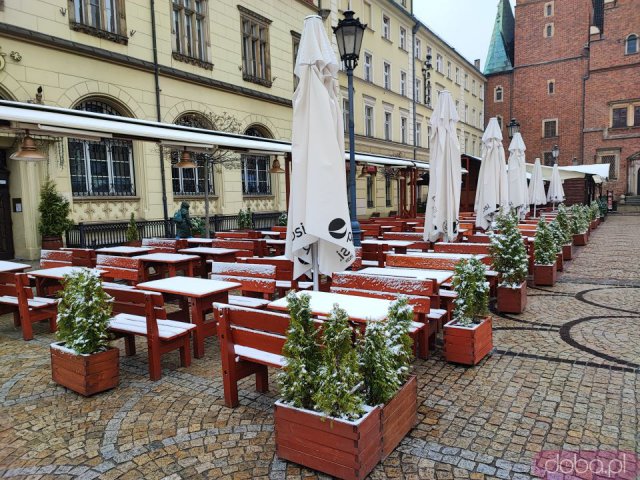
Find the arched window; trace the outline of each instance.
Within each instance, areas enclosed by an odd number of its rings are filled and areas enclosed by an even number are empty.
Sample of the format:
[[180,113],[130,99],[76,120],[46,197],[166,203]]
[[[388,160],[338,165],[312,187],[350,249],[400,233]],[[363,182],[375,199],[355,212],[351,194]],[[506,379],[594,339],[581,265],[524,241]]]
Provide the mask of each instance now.
[[639,52],[639,39],[638,35],[634,34],[630,34],[626,39],[625,44],[625,54],[634,54]]
[[[264,195],[271,195],[270,157],[266,155],[252,154],[242,155],[242,178],[243,194],[259,196]],[[245,133],[246,135],[265,138],[269,136],[267,132],[259,126],[250,126]]]
[[496,86],[494,92],[494,101],[497,102],[502,102],[503,100],[503,87],[501,86]]
[[[215,193],[214,174],[213,166],[215,162],[214,154],[199,152],[189,152],[193,161],[197,164],[197,168],[182,168],[172,167],[172,182],[174,195],[203,195],[205,191],[205,165],[208,161],[208,178],[209,182],[208,193]],[[205,129],[212,129],[212,124],[204,115],[192,112],[181,115],[174,123],[179,125]],[[175,150],[171,152],[172,164],[177,163],[181,154],[180,150]]]
[[[106,139],[99,141],[69,138],[68,142],[70,162],[70,172],[73,196],[130,196],[135,195],[134,164],[132,142],[128,140],[112,139]],[[100,99],[88,99],[76,105],[75,109],[84,111],[119,116],[123,114],[111,104],[107,103]]]
[[555,81],[553,80],[549,80],[548,83],[548,94],[552,95],[553,94],[555,93]]

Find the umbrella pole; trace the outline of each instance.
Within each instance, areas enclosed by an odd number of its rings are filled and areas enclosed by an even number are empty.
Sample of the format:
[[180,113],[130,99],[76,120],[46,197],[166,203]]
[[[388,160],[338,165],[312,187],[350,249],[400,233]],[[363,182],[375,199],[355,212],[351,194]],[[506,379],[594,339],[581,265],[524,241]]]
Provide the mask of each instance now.
[[534,206],[533,217],[536,218],[536,205],[534,202]]
[[313,269],[312,267],[313,277],[313,291],[319,291],[319,274],[318,251],[318,243],[314,242],[312,245],[312,263]]

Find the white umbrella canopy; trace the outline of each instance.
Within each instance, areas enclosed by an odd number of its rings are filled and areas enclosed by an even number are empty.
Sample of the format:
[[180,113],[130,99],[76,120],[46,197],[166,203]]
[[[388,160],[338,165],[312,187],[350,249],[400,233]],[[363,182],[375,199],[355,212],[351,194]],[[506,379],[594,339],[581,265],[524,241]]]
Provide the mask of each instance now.
[[338,94],[338,62],[323,25],[321,16],[309,16],[305,20],[294,71],[300,80],[293,97],[292,142],[292,171],[285,256],[294,262],[294,279],[313,268],[314,259],[319,264],[314,278],[318,279],[318,272],[329,275],[336,271],[344,271],[355,259],[355,250],[349,217],[345,176],[343,119]]
[[547,194],[547,201],[553,203],[561,203],[565,198],[564,192],[557,163],[554,163],[553,169],[551,178]]
[[547,203],[544,187],[542,169],[540,159],[536,157],[528,189],[528,202],[530,205],[534,205],[534,216],[535,214],[535,207],[538,205],[543,205]]
[[508,207],[509,202],[508,185],[504,148],[502,144],[502,135],[500,127],[496,118],[492,116],[483,135],[483,154],[479,174],[474,207],[476,214],[476,227],[487,229],[500,209]]
[[525,158],[526,147],[521,135],[518,131],[514,135],[509,147],[510,154],[508,164],[508,182],[509,204],[511,208],[516,208],[521,218],[524,218],[528,205],[528,197]]
[[424,240],[429,241],[435,241],[442,238],[447,242],[453,241],[458,236],[458,223],[460,203],[461,181],[461,171],[460,148],[456,132],[456,126],[458,119],[456,108],[450,93],[447,90],[440,92],[436,106],[431,116],[430,123],[432,127],[432,134],[430,140],[431,149],[429,189],[425,217]]

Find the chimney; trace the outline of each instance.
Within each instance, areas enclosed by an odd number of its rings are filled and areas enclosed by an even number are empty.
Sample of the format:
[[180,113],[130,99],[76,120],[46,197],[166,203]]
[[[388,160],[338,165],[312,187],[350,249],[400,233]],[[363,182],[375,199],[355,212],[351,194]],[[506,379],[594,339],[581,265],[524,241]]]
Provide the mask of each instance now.
[[476,69],[480,70],[480,59],[475,59],[474,62],[473,62]]

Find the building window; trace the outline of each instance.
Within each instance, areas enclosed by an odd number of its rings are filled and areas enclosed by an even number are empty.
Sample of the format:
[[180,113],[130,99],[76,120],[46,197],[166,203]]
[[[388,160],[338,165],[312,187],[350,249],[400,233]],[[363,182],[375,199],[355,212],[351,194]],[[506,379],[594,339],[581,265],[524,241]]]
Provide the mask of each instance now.
[[417,147],[421,147],[421,135],[422,137],[421,130],[421,122],[416,122],[416,142],[415,142]]
[[384,134],[385,140],[390,141],[392,136],[392,113],[390,112],[385,112],[384,115]]
[[415,88],[414,97],[416,101],[416,102],[421,103],[423,99],[424,98],[420,95],[422,94],[421,80],[417,78],[415,80]]
[[472,80],[472,89],[471,91],[474,96],[476,96],[476,81],[474,80]]
[[385,39],[390,40],[390,32],[391,28],[390,19],[387,15],[383,15],[382,20],[382,35]]
[[469,91],[469,76],[466,72],[464,75],[464,86],[465,90]]
[[385,193],[386,207],[391,207],[392,205],[392,182],[390,176],[386,175],[388,176],[385,176]]
[[407,118],[405,117],[401,117],[401,142],[404,144],[408,143],[407,142]]
[[365,136],[370,137],[374,136],[373,135],[373,120],[374,110],[373,106],[367,105],[365,107]]
[[404,27],[400,27],[399,31],[400,33],[400,48],[404,50],[406,50],[406,30]]
[[460,71],[459,67],[456,67],[455,72],[455,80],[456,84],[460,85],[461,83],[461,78]]
[[343,115],[344,131],[348,133],[349,123],[349,104],[348,99],[344,98],[343,99],[342,103],[343,109]]
[[477,126],[477,123],[476,110],[474,107],[472,110],[471,124],[474,126]]
[[173,0],[173,23],[172,27],[173,57],[178,60],[198,65],[208,69],[212,69],[214,65],[207,61],[208,57],[207,49],[208,41],[207,0]]
[[244,80],[270,87],[272,83],[271,77],[269,43],[269,30],[270,20],[249,10],[242,6],[238,5],[241,17],[242,39],[243,77]]
[[[68,143],[70,162],[70,173],[73,196],[131,196],[135,194],[133,150],[131,141],[126,140],[106,139],[99,141],[93,141],[69,138]],[[99,101],[86,100],[74,108],[79,110],[118,116],[122,115],[110,105]]]
[[400,93],[402,96],[406,96],[407,92],[406,91],[406,82],[407,76],[406,72],[402,71],[401,70],[400,77]]
[[451,77],[452,71],[452,66],[450,61],[448,61],[447,64],[447,78],[449,79],[453,78]]
[[479,96],[480,100],[484,100],[484,85],[481,84],[479,87]]
[[372,14],[372,4],[365,1],[364,4],[364,14],[363,16],[366,24],[371,28],[371,25],[373,25]]
[[384,88],[388,90],[392,89],[391,88],[391,66],[388,62],[384,62],[383,67],[383,80]]
[[484,117],[482,109],[479,113],[479,126],[482,130],[484,127]]
[[494,90],[494,102],[502,102],[503,100],[503,87],[501,86],[496,86]]
[[443,59],[442,55],[438,54],[436,56],[436,71],[440,73],[443,73]]
[[625,45],[625,54],[634,54],[639,52],[639,39],[638,35],[632,34],[626,38]]
[[548,94],[552,95],[553,94],[555,93],[555,81],[553,80],[549,80],[548,83]]
[[555,160],[553,156],[553,153],[549,151],[545,152],[543,152],[543,158],[545,167],[546,166],[553,167]]
[[[242,180],[243,195],[249,196],[254,195],[258,196],[263,195],[272,195],[271,188],[270,159],[269,155],[260,155],[249,154],[241,156]],[[249,127],[245,133],[246,135],[265,138],[267,136],[259,129],[255,127]]]
[[468,109],[469,111],[468,105],[465,104],[464,109],[464,121],[465,123],[469,123],[468,120]]
[[552,23],[550,23],[545,25],[544,34],[545,38],[549,38],[553,36],[554,34],[554,24]]
[[370,82],[372,82],[372,55],[369,53],[365,52],[364,59],[364,80]]
[[609,164],[609,180],[618,180],[619,151],[604,151],[602,152],[598,152],[597,157],[597,163],[604,164]]
[[558,123],[557,119],[552,119],[550,120],[543,120],[543,138],[552,138],[558,136]]
[[432,132],[432,128],[433,127],[429,126],[427,128],[427,149],[430,149],[430,145]]
[[416,38],[415,41],[414,55],[416,59],[421,59],[421,40]]
[[549,2],[544,4],[544,16],[546,17],[550,17],[554,15],[554,4],[553,2]]
[[612,128],[623,128],[627,127],[627,117],[628,107],[621,107],[619,108],[613,108],[612,115]]
[[[203,195],[205,191],[205,164],[209,166],[208,177],[209,182],[208,189],[208,193],[214,193],[214,182],[213,159],[211,154],[196,152],[189,152],[193,161],[197,164],[197,168],[180,168],[172,167],[172,177],[173,193],[176,195]],[[212,124],[204,116],[197,114],[190,113],[183,115],[176,120],[177,125],[187,126],[204,129],[213,129]],[[177,162],[182,150],[175,150],[171,152],[172,163]]]
[[640,127],[640,105],[636,105],[634,108],[634,126],[638,127],[639,125]]
[[374,202],[375,196],[375,183],[374,185],[375,178],[372,174],[366,177],[367,202],[367,208],[374,208],[375,204]]
[[[294,69],[296,62],[300,43],[301,35],[296,32],[292,32],[292,46],[293,61],[292,63]],[[297,87],[299,83],[299,79],[294,72],[293,76],[293,80],[294,92]]]
[[69,17],[71,29],[79,31],[124,44],[128,44],[125,16],[124,0],[74,0],[69,9],[70,13]]

